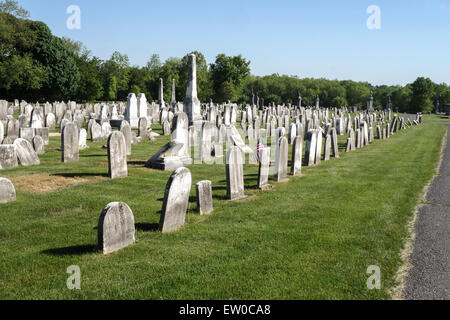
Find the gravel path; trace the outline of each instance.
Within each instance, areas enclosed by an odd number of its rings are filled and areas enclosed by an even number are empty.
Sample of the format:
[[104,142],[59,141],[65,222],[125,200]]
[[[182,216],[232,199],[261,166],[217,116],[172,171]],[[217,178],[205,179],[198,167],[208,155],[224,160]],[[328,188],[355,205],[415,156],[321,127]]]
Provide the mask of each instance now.
[[426,197],[427,202],[432,203],[422,206],[419,210],[415,227],[416,238],[414,242],[413,251],[411,255],[410,260],[412,267],[407,277],[403,295],[406,300],[445,300],[450,299],[450,127],[447,133],[447,140],[439,173],[432,182]]

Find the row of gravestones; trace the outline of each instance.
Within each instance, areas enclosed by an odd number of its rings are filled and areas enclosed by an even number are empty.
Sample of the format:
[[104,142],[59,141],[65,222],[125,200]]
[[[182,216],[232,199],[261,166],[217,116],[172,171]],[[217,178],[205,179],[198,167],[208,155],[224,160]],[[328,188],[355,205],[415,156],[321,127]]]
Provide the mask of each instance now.
[[[98,222],[98,245],[100,250],[105,254],[109,254],[135,243],[135,220],[131,208],[126,204],[122,202],[114,202],[109,204],[103,209]],[[171,175],[166,185],[161,216],[159,226],[159,230],[164,233],[173,232],[179,229],[185,224],[186,215],[188,207],[192,180],[190,170],[184,167],[180,167]],[[212,213],[213,209],[211,181],[201,181],[196,184],[197,208],[198,212],[202,215]],[[115,139],[114,132],[109,139]],[[117,131],[117,138],[121,133]]]

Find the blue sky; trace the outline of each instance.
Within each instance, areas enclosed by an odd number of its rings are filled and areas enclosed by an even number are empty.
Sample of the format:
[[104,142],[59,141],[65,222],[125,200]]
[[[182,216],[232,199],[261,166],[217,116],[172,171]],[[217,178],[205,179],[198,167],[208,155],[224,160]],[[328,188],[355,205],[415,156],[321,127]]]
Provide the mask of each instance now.
[[[308,1],[292,0],[267,1],[263,0],[218,1],[212,0],[172,1],[134,0],[123,1],[91,0],[19,0],[20,4],[30,11],[32,19],[46,22],[55,35],[68,37],[82,42],[98,57],[107,60],[115,50],[127,54],[133,65],[144,65],[153,53],[158,53],[163,61],[170,57],[181,57],[194,50],[202,52],[209,63],[214,62],[215,56],[220,53],[231,55],[241,54],[251,61],[252,74],[265,75],[275,73],[308,77],[346,80],[367,81],[373,84],[403,85],[413,81],[419,76],[430,77],[433,81],[450,83],[450,0],[390,0],[386,1],[344,0],[339,1],[323,0]],[[78,5],[81,10],[81,30],[70,30],[65,26],[69,15],[65,12],[69,5]],[[381,30],[369,30],[365,24],[369,16],[365,10],[371,5],[377,5],[381,10]]]

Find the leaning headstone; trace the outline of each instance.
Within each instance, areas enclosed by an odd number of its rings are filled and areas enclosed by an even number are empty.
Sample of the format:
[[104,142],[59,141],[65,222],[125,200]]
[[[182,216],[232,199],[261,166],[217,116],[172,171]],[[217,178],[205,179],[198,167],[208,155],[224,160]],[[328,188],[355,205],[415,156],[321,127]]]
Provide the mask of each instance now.
[[24,139],[20,138],[19,138],[14,141],[14,145],[16,149],[18,159],[23,166],[27,166],[38,165],[40,164],[40,161],[31,143]]
[[206,181],[201,181],[196,184],[197,209],[200,215],[209,214],[213,211],[212,190],[212,186],[211,181],[205,180]]
[[78,128],[75,123],[71,122],[65,125],[62,132],[61,138],[62,160],[63,163],[73,162],[77,162],[79,159],[79,143]]
[[339,158],[338,140],[337,133],[335,128],[331,129],[331,153],[334,158]]
[[297,176],[301,175],[302,169],[303,140],[302,136],[296,136],[293,141],[292,158],[291,175],[296,176]]
[[[0,145],[0,169],[5,169],[16,168],[18,165],[18,161],[17,152],[15,146],[11,144],[4,144]],[[5,138],[5,140],[7,139],[9,138]]]
[[182,227],[184,224],[189,201],[189,197],[191,188],[192,180],[190,170],[184,167],[180,167],[172,174],[166,186],[161,217],[160,220],[160,231],[164,233],[175,231]]
[[98,245],[100,250],[102,250],[105,255],[119,250],[134,243],[135,241],[135,225],[133,213],[128,205],[122,202],[111,202],[103,210],[100,216],[98,224]]
[[7,203],[11,201],[15,201],[16,199],[16,192],[14,186],[11,181],[5,178],[0,178],[0,203]]
[[127,168],[127,150],[126,141],[124,135],[119,131],[115,131],[108,137],[108,175],[111,179],[127,177],[128,173]]
[[41,155],[45,153],[44,146],[44,142],[41,136],[35,136],[32,140],[33,145],[34,149],[38,155]]
[[226,157],[226,170],[227,192],[227,198],[231,200],[236,200],[244,197],[244,188],[243,165],[242,153],[238,146],[232,146],[228,151]]

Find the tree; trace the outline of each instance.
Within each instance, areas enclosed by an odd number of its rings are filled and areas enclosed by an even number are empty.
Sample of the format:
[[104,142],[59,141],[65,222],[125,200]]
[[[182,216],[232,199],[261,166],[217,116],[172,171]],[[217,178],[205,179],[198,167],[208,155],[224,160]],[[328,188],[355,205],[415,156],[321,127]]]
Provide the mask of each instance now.
[[219,89],[216,93],[216,101],[221,103],[229,101],[233,101],[235,98],[235,92],[234,85],[230,82],[226,81],[221,84],[221,85]]
[[433,92],[433,85],[432,81],[428,78],[419,77],[412,83],[411,112],[431,112],[433,109],[433,103],[431,99]]
[[227,82],[231,83],[238,92],[242,91],[241,90],[241,85],[246,77],[250,75],[250,62],[245,59],[240,55],[232,57],[224,54],[219,54],[216,58],[215,63],[211,65],[211,73],[213,84],[214,89],[216,93],[216,100],[219,96],[219,90],[221,90],[223,83]]
[[2,0],[4,1],[0,1],[0,12],[10,14],[16,17],[25,18],[29,18],[30,15],[29,12],[18,4],[18,1],[14,0]]

